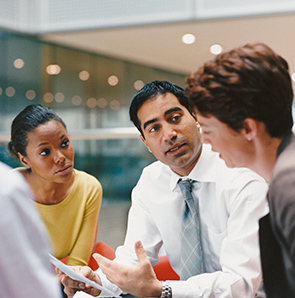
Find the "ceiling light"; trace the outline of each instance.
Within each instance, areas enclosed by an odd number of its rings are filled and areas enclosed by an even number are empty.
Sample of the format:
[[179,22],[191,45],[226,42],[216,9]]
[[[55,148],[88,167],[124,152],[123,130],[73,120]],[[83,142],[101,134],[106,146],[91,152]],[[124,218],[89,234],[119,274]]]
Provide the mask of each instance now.
[[292,79],[295,83],[295,71],[291,76]]
[[222,51],[222,46],[218,44],[213,44],[210,48],[210,52],[215,55],[217,55],[221,53]]
[[89,108],[95,108],[97,104],[97,100],[96,99],[92,97],[93,98],[88,98],[86,103]]
[[182,36],[182,42],[186,44],[191,44],[195,42],[195,36],[192,34],[186,34]]
[[100,98],[97,100],[97,104],[99,108],[105,108],[107,105],[107,100],[104,98]]
[[138,80],[134,82],[134,87],[136,90],[140,90],[144,85],[144,82],[140,80]]
[[48,92],[46,93],[45,93],[43,97],[44,101],[48,103],[52,102],[54,97],[52,93]]
[[46,70],[49,75],[56,75],[60,73],[61,69],[61,67],[57,64],[51,64],[47,66]]
[[36,96],[36,92],[33,90],[28,90],[26,93],[26,98],[29,100],[33,100]]
[[76,95],[72,97],[71,101],[73,105],[78,106],[82,103],[82,98],[80,96]]
[[65,98],[64,94],[61,92],[57,92],[55,95],[55,101],[59,103],[63,102]]
[[110,103],[110,108],[114,110],[118,110],[120,107],[120,102],[117,100],[112,100]]
[[109,77],[108,80],[109,85],[114,86],[116,86],[118,84],[119,80],[117,76],[113,75]]
[[80,80],[85,81],[89,79],[90,75],[88,71],[84,70],[80,72],[79,75]]
[[6,95],[9,97],[13,97],[14,96],[16,91],[15,90],[13,87],[7,87],[5,91]]
[[24,61],[22,59],[18,58],[19,59],[15,59],[13,63],[15,68],[19,69],[23,68],[24,64]]

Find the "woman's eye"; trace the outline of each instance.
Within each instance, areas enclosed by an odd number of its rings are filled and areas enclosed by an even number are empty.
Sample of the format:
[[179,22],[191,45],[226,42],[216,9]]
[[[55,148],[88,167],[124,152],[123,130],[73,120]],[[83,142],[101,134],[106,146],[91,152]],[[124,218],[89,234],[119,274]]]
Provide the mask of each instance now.
[[67,148],[69,145],[69,140],[64,140],[61,145],[62,148]]
[[45,149],[41,151],[40,154],[40,155],[45,156],[49,155],[50,154],[50,150],[49,149]]

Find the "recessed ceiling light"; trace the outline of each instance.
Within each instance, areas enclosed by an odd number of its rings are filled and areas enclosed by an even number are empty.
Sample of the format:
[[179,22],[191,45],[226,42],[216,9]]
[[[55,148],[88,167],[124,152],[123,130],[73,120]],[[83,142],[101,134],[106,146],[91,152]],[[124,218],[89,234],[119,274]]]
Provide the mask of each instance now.
[[79,75],[80,80],[85,81],[87,81],[89,79],[90,75],[88,71],[84,70],[80,72]]
[[15,68],[19,69],[23,68],[24,65],[24,61],[20,58],[16,58],[18,59],[15,59],[13,63]]
[[134,87],[136,90],[140,90],[144,85],[144,82],[140,80],[138,80],[134,82]]
[[218,44],[213,44],[210,48],[210,52],[215,55],[217,55],[221,53],[222,51],[222,46]]
[[63,93],[62,92],[58,92],[54,95],[56,96],[54,97],[56,102],[60,103],[64,101],[65,97]]
[[113,75],[109,77],[108,80],[109,85],[114,86],[116,86],[118,84],[119,80],[117,76]]
[[57,64],[51,64],[47,66],[46,70],[49,75],[56,75],[60,73],[61,69],[61,67]]
[[117,100],[112,100],[110,103],[110,108],[113,110],[118,110],[120,107],[120,102]]
[[43,98],[45,102],[49,103],[53,101],[54,97],[52,93],[48,92],[44,94]]
[[99,108],[105,108],[107,105],[107,100],[104,98],[100,98],[97,100],[97,104]]
[[86,102],[87,106],[90,108],[95,108],[97,106],[97,102],[96,98],[90,97],[92,98],[88,98]]
[[6,95],[9,97],[13,97],[14,96],[16,92],[14,88],[10,86],[11,87],[7,87],[5,90]]
[[29,89],[26,93],[26,98],[29,100],[33,100],[36,96],[36,92],[35,91],[30,89],[30,91]]
[[182,36],[182,42],[186,44],[191,44],[195,42],[195,36],[192,34],[186,34]]
[[76,95],[74,95],[71,100],[72,104],[76,106],[79,106],[82,102],[82,98],[80,96]]

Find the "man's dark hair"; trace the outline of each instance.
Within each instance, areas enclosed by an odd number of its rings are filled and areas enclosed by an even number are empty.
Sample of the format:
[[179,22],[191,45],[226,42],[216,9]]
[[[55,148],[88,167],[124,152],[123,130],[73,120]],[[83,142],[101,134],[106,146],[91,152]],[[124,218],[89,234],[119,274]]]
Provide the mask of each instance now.
[[205,116],[213,116],[233,129],[239,131],[243,128],[244,120],[249,117],[264,123],[268,134],[272,137],[283,137],[291,131],[293,125],[292,112],[293,91],[287,62],[266,45],[261,43],[252,43],[219,55],[215,59],[208,62],[187,77],[186,81],[187,85],[186,90],[191,106],[198,109],[199,113]]
[[170,82],[166,81],[154,81],[148,84],[147,84],[140,90],[136,93],[132,100],[130,105],[129,112],[130,119],[142,135],[143,137],[143,133],[141,128],[141,124],[138,118],[138,111],[143,104],[145,102],[150,99],[154,98],[160,95],[167,93],[171,93],[175,95],[180,103],[189,110],[189,104],[188,99],[184,92],[183,88]]

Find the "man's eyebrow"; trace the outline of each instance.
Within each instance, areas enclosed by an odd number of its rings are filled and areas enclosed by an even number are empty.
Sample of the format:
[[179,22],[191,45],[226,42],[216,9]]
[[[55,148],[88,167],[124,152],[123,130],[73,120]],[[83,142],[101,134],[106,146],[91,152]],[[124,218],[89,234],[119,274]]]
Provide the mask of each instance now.
[[147,126],[155,122],[156,122],[157,119],[155,118],[156,119],[152,119],[145,122],[143,126],[144,130],[145,130]]
[[183,110],[179,107],[174,107],[166,111],[164,115],[166,116],[170,114],[171,113],[181,111]]
[[[183,110],[179,107],[174,107],[170,109],[165,112],[164,115],[166,116],[174,112],[178,112]],[[157,121],[157,118],[155,118],[150,120],[149,120],[145,122],[143,126],[144,130],[145,130],[147,126]]]

